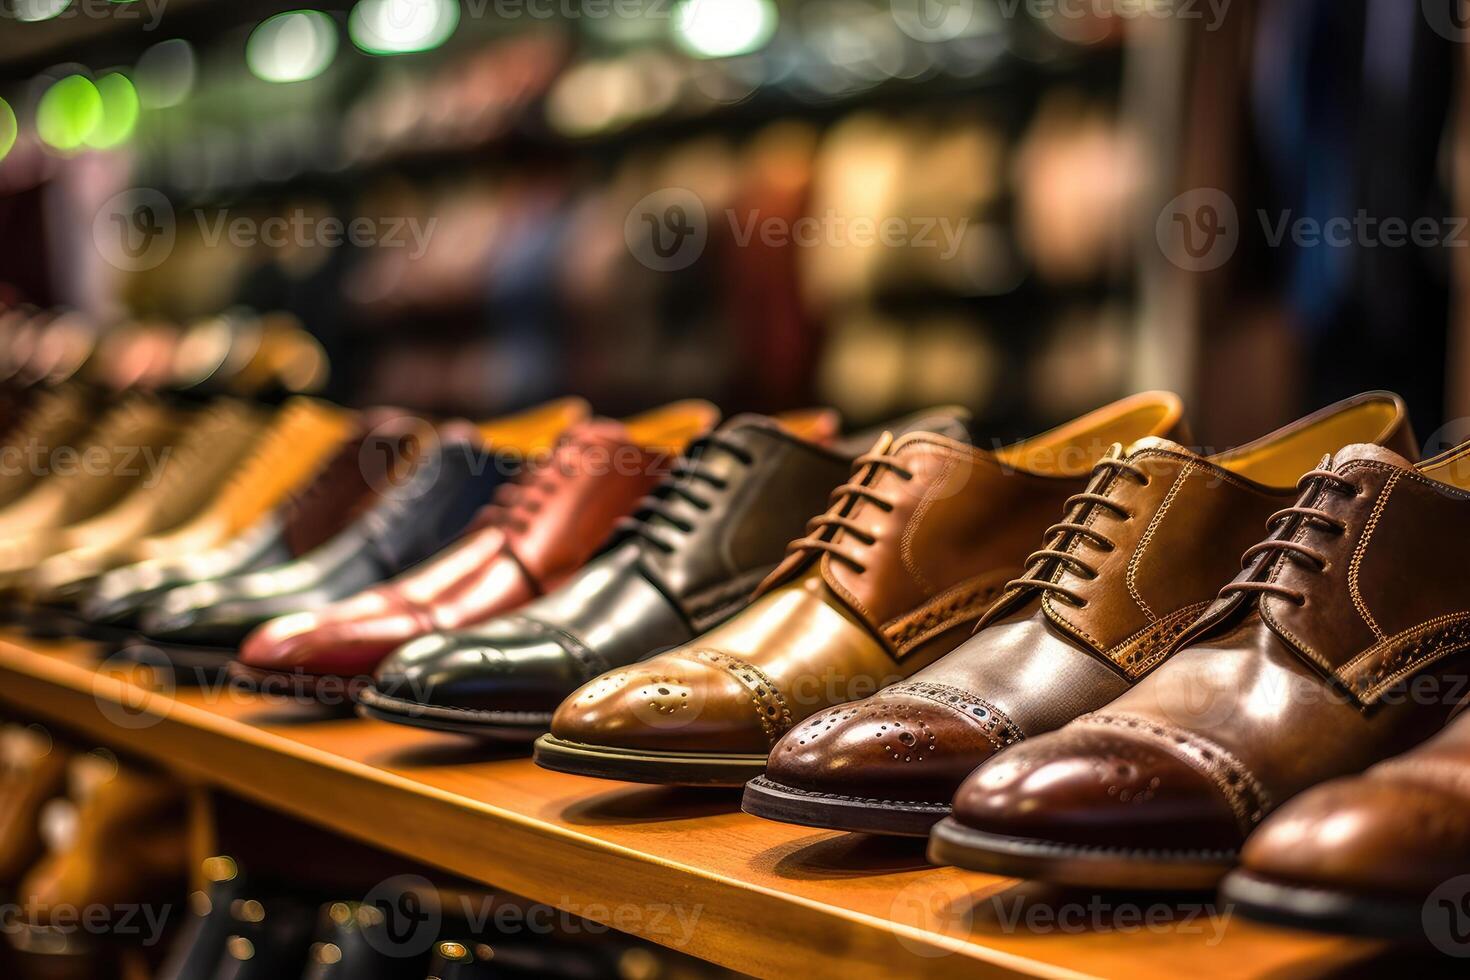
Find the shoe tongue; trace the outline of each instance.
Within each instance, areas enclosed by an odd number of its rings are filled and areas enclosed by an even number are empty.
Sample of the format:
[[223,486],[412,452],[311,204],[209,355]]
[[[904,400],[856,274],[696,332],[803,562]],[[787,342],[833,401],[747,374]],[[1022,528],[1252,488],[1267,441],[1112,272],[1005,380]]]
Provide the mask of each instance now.
[[804,441],[825,445],[840,435],[840,418],[834,410],[816,409],[788,413],[774,417],[755,413],[743,413],[730,417],[718,427],[717,432],[726,433],[752,428],[778,432]]
[[917,433],[933,433],[966,444],[972,444],[974,437],[969,427],[970,413],[962,408],[955,407],[930,410],[892,421],[883,427],[892,433],[896,440],[906,435]]
[[1337,451],[1331,458],[1331,467],[1335,472],[1351,461],[1370,461],[1383,463],[1404,469],[1413,469],[1413,463],[1394,451],[1375,444],[1351,444]]

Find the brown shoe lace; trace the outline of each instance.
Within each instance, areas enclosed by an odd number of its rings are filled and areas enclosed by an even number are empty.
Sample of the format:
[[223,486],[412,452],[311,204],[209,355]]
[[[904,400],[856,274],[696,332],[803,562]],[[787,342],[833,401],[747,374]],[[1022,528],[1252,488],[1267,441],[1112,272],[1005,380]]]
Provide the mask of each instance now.
[[906,482],[914,478],[913,472],[900,465],[894,457],[881,453],[867,453],[855,459],[855,471],[869,470],[861,478],[839,485],[829,496],[830,509],[807,522],[806,535],[790,543],[787,548],[788,553],[810,550],[825,552],[860,573],[866,572],[866,565],[845,551],[840,543],[822,536],[830,529],[846,531],[863,544],[869,547],[876,543],[877,538],[845,514],[860,500],[865,500],[889,513],[897,506],[866,481],[876,482],[877,475],[885,470],[894,472]]
[[1120,503],[1094,488],[1101,487],[1109,475],[1125,473],[1146,487],[1151,479],[1138,465],[1118,456],[1121,447],[1115,446],[1108,455],[1098,461],[1093,468],[1093,485],[1087,491],[1069,497],[1062,506],[1066,519],[1046,529],[1042,538],[1044,547],[1027,556],[1023,564],[1024,575],[1007,583],[1004,591],[1029,587],[1055,595],[1078,608],[1086,607],[1088,601],[1073,589],[1041,576],[1040,569],[1052,560],[1091,580],[1097,578],[1099,573],[1096,567],[1077,554],[1065,549],[1078,537],[1090,539],[1106,552],[1115,550],[1117,545],[1100,530],[1084,522],[1094,508],[1106,509],[1123,520],[1131,520],[1135,515]]
[[[1241,560],[1241,568],[1248,568],[1258,556],[1270,554],[1267,564],[1274,560],[1276,555],[1285,555],[1288,560],[1307,562],[1315,572],[1326,568],[1327,558],[1319,551],[1299,542],[1283,539],[1268,539],[1246,549]],[[1306,506],[1300,503],[1273,513],[1267,522],[1268,532],[1274,533],[1286,522],[1295,518],[1336,534],[1345,533],[1346,523],[1318,508]],[[1301,591],[1279,583],[1266,581],[1242,581],[1229,583],[1219,591],[1221,599],[1235,593],[1252,593],[1276,595],[1300,606],[1306,603],[1306,595]],[[1350,496],[1360,493],[1359,486],[1328,470],[1318,468],[1306,473],[1297,483],[1298,491],[1305,491],[1312,483],[1319,483],[1322,489]]]

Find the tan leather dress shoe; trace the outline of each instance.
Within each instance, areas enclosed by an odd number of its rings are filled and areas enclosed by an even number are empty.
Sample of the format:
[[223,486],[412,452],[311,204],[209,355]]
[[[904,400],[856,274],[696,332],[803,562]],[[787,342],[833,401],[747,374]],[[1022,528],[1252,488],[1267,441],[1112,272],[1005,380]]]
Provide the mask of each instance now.
[[131,395],[113,407],[76,444],[52,453],[47,465],[50,471],[38,484],[0,512],[0,591],[19,587],[31,567],[69,545],[63,529],[95,517],[127,495],[163,463],[166,448],[176,433],[179,417],[151,395]]
[[0,507],[7,506],[33,487],[46,475],[48,458],[57,447],[71,445],[82,435],[93,419],[93,402],[77,385],[67,385],[55,389],[36,391],[0,447]]
[[1178,432],[1182,410],[1176,395],[1155,393],[1133,396],[1037,437],[994,451],[926,431],[884,438],[858,462],[850,480],[833,491],[831,509],[809,522],[807,536],[792,542],[787,559],[763,584],[756,600],[732,620],[669,652],[594,679],[563,701],[535,755],[543,766],[595,776],[672,784],[737,785],[764,769],[769,749],[783,734],[812,714],[901,680],[961,643],[1007,581],[1020,573],[1025,554],[1066,498],[1084,489],[1095,460],[1114,442]]
[[276,412],[246,458],[237,467],[217,495],[201,511],[181,526],[138,539],[133,549],[139,561],[165,559],[215,547],[254,524],[314,476],[332,452],[349,436],[353,423],[352,412],[315,399],[298,397],[290,399]]
[[264,418],[255,409],[240,401],[222,399],[183,419],[161,455],[158,471],[144,475],[123,497],[99,514],[61,529],[56,540],[57,550],[28,573],[24,589],[33,602],[52,603],[65,600],[84,581],[114,567],[140,558],[136,544],[148,535],[176,529],[206,506],[260,435]]
[[1388,448],[1350,445],[1302,477],[1299,501],[1275,515],[1270,536],[1245,552],[1245,569],[1186,633],[1168,662],[1105,708],[1003,753],[968,778],[955,797],[953,816],[935,827],[930,856],[967,867],[1090,886],[1207,888],[1234,865],[1243,841],[1275,807],[1318,782],[1355,772],[1422,741],[1441,728],[1463,700],[1470,677],[1470,572],[1462,547],[1470,528],[1470,449],[1470,444],[1416,467]]
[[983,618],[977,633],[942,660],[867,700],[823,712],[786,735],[776,747],[765,775],[752,781],[745,795],[746,811],[775,819],[842,830],[922,836],[949,811],[950,799],[968,772],[1007,746],[1054,729],[1088,711],[1102,707],[1159,664],[1172,641],[1194,621],[1237,570],[1238,555],[1257,539],[1268,515],[1294,500],[1298,475],[1348,442],[1386,440],[1408,453],[1414,445],[1404,407],[1394,395],[1367,395],[1341,402],[1233,451],[1206,456],[1154,437],[1112,451],[1099,462],[1087,492],[1070,499],[1027,563],[1027,572]]
[[1251,918],[1296,927],[1414,941],[1427,939],[1444,951],[1461,956],[1470,954],[1470,757],[1470,713],[1462,712],[1444,731],[1421,746],[1373,766],[1361,775],[1334,780],[1310,789],[1275,811],[1245,843],[1239,868],[1226,878],[1221,893],[1238,911]]

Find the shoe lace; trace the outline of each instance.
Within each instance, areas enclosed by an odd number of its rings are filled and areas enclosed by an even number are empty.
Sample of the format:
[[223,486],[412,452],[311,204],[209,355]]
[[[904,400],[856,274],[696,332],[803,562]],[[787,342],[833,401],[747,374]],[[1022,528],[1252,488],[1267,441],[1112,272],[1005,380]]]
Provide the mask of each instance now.
[[[1307,506],[1304,501],[1316,496],[1319,489],[1348,496],[1355,496],[1361,491],[1357,485],[1329,470],[1319,468],[1308,472],[1299,480],[1297,487],[1303,494],[1298,503],[1272,514],[1266,524],[1268,532],[1274,533],[1287,522],[1295,519],[1335,534],[1345,533],[1347,526],[1344,521],[1317,507]],[[1303,543],[1283,538],[1269,538],[1248,548],[1240,559],[1242,568],[1248,568],[1259,556],[1268,555],[1268,566],[1279,554],[1290,561],[1305,562],[1315,573],[1324,570],[1329,559],[1322,552]],[[1227,584],[1218,592],[1221,599],[1236,593],[1266,594],[1278,596],[1300,606],[1306,603],[1306,593],[1280,583],[1267,581],[1240,581]]]
[[1042,537],[1043,547],[1027,556],[1023,563],[1024,575],[1007,583],[1004,591],[1030,587],[1062,599],[1077,608],[1085,608],[1089,601],[1073,589],[1045,577],[1042,572],[1048,563],[1054,562],[1090,580],[1098,578],[1099,570],[1079,554],[1066,549],[1078,538],[1090,539],[1106,553],[1117,549],[1117,544],[1097,527],[1086,523],[1087,518],[1096,508],[1108,511],[1123,521],[1132,520],[1136,515],[1101,489],[1111,485],[1110,477],[1124,473],[1146,487],[1152,479],[1135,463],[1121,457],[1121,446],[1116,445],[1093,466],[1093,482],[1086,491],[1069,497],[1063,504],[1064,520],[1047,528]]
[[914,479],[914,473],[901,465],[893,456],[880,452],[873,452],[857,457],[854,470],[862,476],[836,487],[829,496],[829,509],[806,523],[805,536],[792,541],[787,548],[787,552],[818,551],[823,552],[842,562],[858,573],[866,572],[867,567],[861,560],[850,554],[843,547],[844,540],[835,540],[837,530],[845,531],[866,546],[873,546],[878,538],[848,515],[859,501],[868,501],[886,512],[892,512],[897,504],[877,491],[875,485],[881,472],[890,471],[906,482]]
[[682,535],[695,530],[695,523],[672,509],[672,498],[682,498],[700,512],[708,512],[714,504],[697,489],[701,483],[719,492],[728,489],[730,481],[715,474],[702,465],[710,449],[717,448],[729,454],[744,466],[754,463],[754,457],[748,450],[716,434],[711,434],[696,440],[684,456],[675,463],[668,477],[650,494],[642,499],[633,515],[619,519],[614,533],[640,538],[667,554],[673,552],[677,545],[664,536],[665,529],[653,523],[654,518],[660,519]]

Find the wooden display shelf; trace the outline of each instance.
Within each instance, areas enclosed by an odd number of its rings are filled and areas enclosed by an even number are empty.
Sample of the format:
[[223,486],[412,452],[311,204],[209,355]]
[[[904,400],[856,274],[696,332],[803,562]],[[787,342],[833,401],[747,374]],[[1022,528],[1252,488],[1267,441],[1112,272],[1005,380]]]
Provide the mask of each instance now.
[[1321,977],[1362,968],[1384,951],[1379,944],[1267,929],[1227,915],[1198,912],[1214,899],[1062,894],[1031,884],[925,864],[921,842],[897,842],[782,825],[739,813],[738,793],[644,787],[557,774],[459,738],[343,716],[230,688],[209,693],[148,691],[99,668],[91,647],[80,643],[44,644],[12,637],[0,640],[0,698],[15,715],[62,726],[106,746],[152,758],[191,782],[214,786],[367,842],[739,970],[765,977],[1112,977]]

